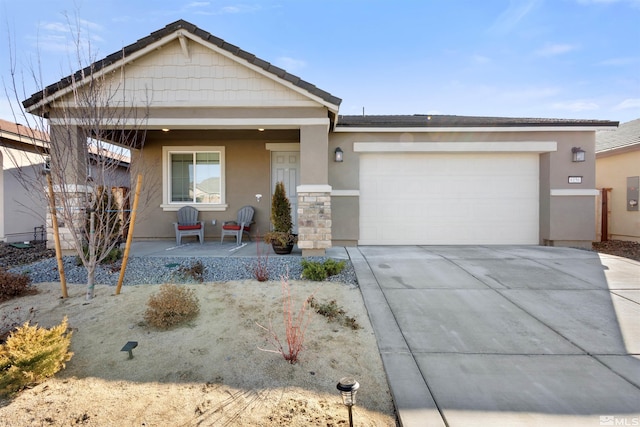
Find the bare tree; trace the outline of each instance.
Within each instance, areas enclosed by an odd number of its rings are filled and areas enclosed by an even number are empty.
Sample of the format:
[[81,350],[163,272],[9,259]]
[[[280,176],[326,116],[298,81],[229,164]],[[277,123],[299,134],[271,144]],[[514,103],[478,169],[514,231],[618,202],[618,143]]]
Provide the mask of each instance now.
[[[11,82],[4,82],[6,97],[15,100],[14,118],[27,122],[25,137],[31,141],[35,151],[50,163],[49,174],[54,188],[58,222],[63,225],[66,233],[63,237],[68,248],[73,248],[87,271],[87,299],[93,298],[96,268],[120,243],[132,217],[125,211],[134,192],[119,192],[112,189],[131,186],[131,179],[142,173],[142,162],[132,162],[132,157],[140,158],[145,141],[149,104],[146,87],[127,88],[126,69],[123,59],[126,55],[124,51],[108,56],[108,61],[96,61],[91,54],[90,45],[81,43],[80,24],[68,25],[74,36],[73,60],[78,70],[53,85],[42,85],[40,69],[29,70],[38,91],[30,97],[25,96],[23,74],[16,68],[15,56],[11,58]],[[22,174],[21,184],[29,191],[43,191],[47,184],[42,175]],[[153,191],[145,191],[145,199],[139,202],[141,211],[153,196]]]

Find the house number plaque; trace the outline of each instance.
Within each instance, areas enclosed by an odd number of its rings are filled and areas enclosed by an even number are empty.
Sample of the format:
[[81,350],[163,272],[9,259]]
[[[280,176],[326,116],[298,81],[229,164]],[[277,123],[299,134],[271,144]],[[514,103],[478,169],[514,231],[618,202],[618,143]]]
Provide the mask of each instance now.
[[582,176],[569,176],[568,179],[568,183],[571,184],[581,184],[582,182]]

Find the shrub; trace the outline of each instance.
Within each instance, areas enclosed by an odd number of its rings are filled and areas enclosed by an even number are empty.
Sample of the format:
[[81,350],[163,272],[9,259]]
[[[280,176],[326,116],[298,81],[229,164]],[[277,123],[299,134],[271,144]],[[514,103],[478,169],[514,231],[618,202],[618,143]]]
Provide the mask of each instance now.
[[338,274],[343,270],[346,265],[344,261],[336,261],[332,259],[328,259],[323,263],[315,261],[309,261],[303,259],[301,263],[303,268],[302,275],[303,278],[314,281],[322,281],[327,279],[327,277]]
[[286,344],[285,348],[278,334],[275,330],[270,319],[268,328],[256,322],[256,325],[266,332],[266,341],[275,349],[266,349],[258,347],[260,350],[280,354],[291,364],[295,364],[298,360],[299,353],[303,350],[306,330],[311,320],[311,312],[307,312],[309,301],[313,299],[313,294],[306,299],[298,311],[294,314],[294,302],[288,278],[282,278],[281,282],[283,298],[282,301],[282,311]]
[[195,290],[173,284],[165,284],[160,287],[159,293],[151,296],[147,304],[148,307],[144,315],[145,322],[153,327],[160,329],[167,329],[173,326],[184,323],[195,318],[199,312],[199,301],[193,292]]
[[197,261],[189,265],[184,265],[179,267],[174,276],[176,278],[180,281],[187,282],[195,282],[202,283],[204,280],[204,274],[205,268],[203,264],[199,259]]
[[27,287],[30,285],[31,281],[30,277],[25,274],[14,274],[0,269],[0,302],[24,295],[35,293],[37,290]]
[[329,258],[323,264],[324,267],[327,273],[327,276],[331,276],[336,275],[340,273],[344,270],[346,264],[345,261],[337,261],[333,259]]
[[26,315],[22,315],[20,307],[15,307],[9,313],[0,315],[0,344],[3,344],[11,333],[12,332],[17,329],[20,325],[33,318],[35,314],[35,308],[31,307]]
[[343,326],[356,330],[361,329],[361,326],[357,322],[355,318],[348,316],[342,308],[338,306],[336,300],[332,300],[327,303],[321,303],[315,300],[315,298],[311,298],[309,301],[310,306],[319,314],[327,318],[329,322],[336,322]]
[[65,362],[71,359],[73,353],[68,351],[72,333],[67,331],[68,327],[66,316],[60,325],[49,329],[30,326],[28,322],[11,334],[5,343],[0,348],[0,396],[10,396],[26,387],[35,385],[52,376],[61,369],[65,367]]

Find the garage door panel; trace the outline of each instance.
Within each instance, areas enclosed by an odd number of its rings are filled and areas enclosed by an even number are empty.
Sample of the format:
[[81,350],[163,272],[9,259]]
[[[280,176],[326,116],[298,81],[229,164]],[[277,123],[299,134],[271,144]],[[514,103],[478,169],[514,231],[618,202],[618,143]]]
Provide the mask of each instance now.
[[361,155],[360,176],[360,244],[537,244],[539,221],[539,178],[538,155],[530,153],[506,154],[487,154],[367,153]]

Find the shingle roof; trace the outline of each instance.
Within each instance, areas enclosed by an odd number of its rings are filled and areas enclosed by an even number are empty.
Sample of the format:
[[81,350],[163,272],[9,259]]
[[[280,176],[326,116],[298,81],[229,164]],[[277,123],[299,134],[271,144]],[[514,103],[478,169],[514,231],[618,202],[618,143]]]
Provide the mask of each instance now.
[[113,64],[148,46],[166,36],[178,30],[184,30],[229,52],[255,66],[259,67],[275,76],[292,84],[320,98],[328,103],[338,106],[342,100],[300,78],[229,43],[207,32],[184,20],[179,20],[151,34],[96,62],[83,70],[79,70],[73,75],[68,76],[53,84],[48,86],[42,91],[35,93],[29,98],[23,102],[24,107],[28,108],[36,104],[44,98],[53,94],[71,85],[74,80],[79,81],[83,75],[90,75],[92,66],[94,72]]
[[621,124],[618,129],[611,131],[600,131],[596,132],[596,153],[637,146],[640,148],[640,118],[632,121]]
[[430,115],[417,114],[413,115],[339,115],[336,128],[418,128],[461,127],[579,127],[583,126],[592,127],[606,127],[617,126],[619,122],[602,120],[568,119],[532,118],[489,117],[471,116],[443,115]]
[[44,132],[24,126],[24,125],[0,119],[0,131],[4,134],[11,134],[17,138],[22,137],[20,136],[30,139],[36,140],[40,142],[45,142],[49,141],[49,135]]

